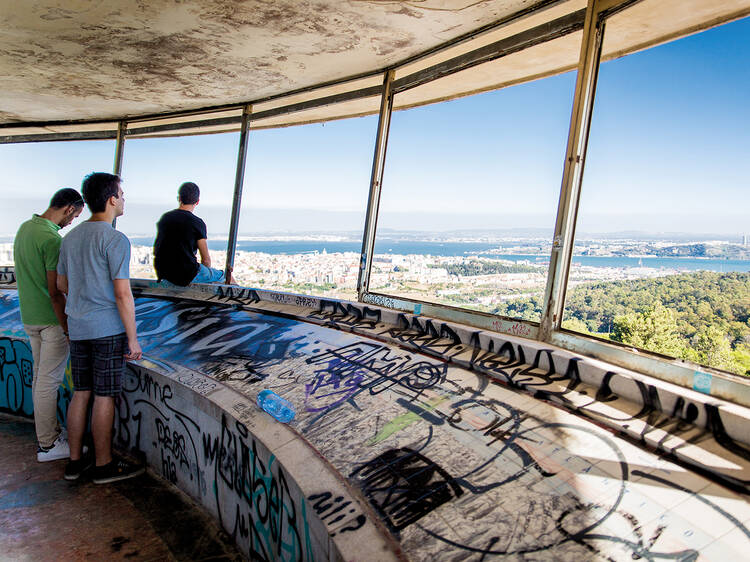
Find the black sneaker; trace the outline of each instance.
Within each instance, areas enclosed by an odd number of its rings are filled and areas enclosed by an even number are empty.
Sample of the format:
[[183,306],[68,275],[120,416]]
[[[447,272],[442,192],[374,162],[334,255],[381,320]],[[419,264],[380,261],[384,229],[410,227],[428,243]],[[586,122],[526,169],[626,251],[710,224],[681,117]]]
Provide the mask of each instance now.
[[93,482],[97,484],[102,484],[114,482],[135,477],[145,472],[145,466],[131,463],[122,458],[114,458],[111,462],[105,465],[94,467],[93,476]]
[[94,460],[90,457],[85,456],[77,460],[72,460],[67,463],[64,473],[64,478],[71,481],[79,478],[83,472],[87,470],[92,466]]

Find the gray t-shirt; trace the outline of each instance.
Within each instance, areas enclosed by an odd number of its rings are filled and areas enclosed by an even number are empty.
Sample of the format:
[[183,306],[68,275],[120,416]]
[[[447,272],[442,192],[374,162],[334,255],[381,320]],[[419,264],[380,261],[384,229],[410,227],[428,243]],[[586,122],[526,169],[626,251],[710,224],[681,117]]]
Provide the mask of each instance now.
[[113,279],[129,279],[130,243],[126,236],[113,228],[111,224],[103,221],[86,221],[77,226],[63,238],[60,250],[60,257],[57,268],[57,274],[67,276],[68,284],[68,293],[65,311],[68,316],[69,335],[71,340],[82,340],[95,339],[123,333],[125,329],[118,311],[114,294]]

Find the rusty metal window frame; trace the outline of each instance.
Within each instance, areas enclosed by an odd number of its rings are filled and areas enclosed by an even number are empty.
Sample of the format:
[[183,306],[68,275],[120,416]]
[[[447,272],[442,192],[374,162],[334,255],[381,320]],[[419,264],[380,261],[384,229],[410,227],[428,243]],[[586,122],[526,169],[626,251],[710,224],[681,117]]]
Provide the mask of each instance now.
[[[383,293],[370,292],[369,288],[378,212],[387,145],[387,137],[395,94],[430,82],[456,72],[512,54],[583,29],[585,47],[589,21],[595,21],[593,7],[596,0],[589,0],[589,6],[528,30],[391,82],[384,83],[379,126],[375,152],[361,258],[361,267],[358,285],[358,299],[363,302],[459,322],[488,330],[539,339],[541,334],[541,323],[486,313],[459,307],[425,302]],[[583,48],[579,61],[574,108],[583,94],[578,91],[584,54]],[[552,261],[548,275],[552,276]]]
[[[369,291],[377,212],[372,216],[371,206],[379,202],[390,113],[384,113],[386,107],[393,108],[393,94],[443,76],[443,68],[431,68],[395,81],[383,94],[391,99],[381,107],[381,119],[386,123],[384,140],[378,132],[378,146],[382,146],[382,152],[376,149],[371,186],[371,195],[362,253],[362,271],[358,288],[359,300],[366,303],[458,322],[483,329],[540,340],[562,348],[596,358],[688,388],[697,388],[694,380],[711,378],[710,395],[745,404],[750,403],[750,385],[738,376],[686,363],[681,360],[600,340],[562,329],[561,325],[571,261],[585,160],[606,22],[609,17],[630,7],[642,0],[589,0],[585,15],[584,31],[579,60],[574,98],[547,283],[543,300],[543,315],[538,323]],[[454,62],[456,67],[484,63],[481,53],[473,52]]]
[[608,18],[629,8],[643,0],[590,0],[587,25],[579,63],[579,72],[559,206],[543,314],[538,339],[565,349],[595,358],[687,388],[740,404],[750,404],[750,381],[740,376],[686,362],[682,360],[577,333],[561,328],[573,249],[588,138],[603,43]]

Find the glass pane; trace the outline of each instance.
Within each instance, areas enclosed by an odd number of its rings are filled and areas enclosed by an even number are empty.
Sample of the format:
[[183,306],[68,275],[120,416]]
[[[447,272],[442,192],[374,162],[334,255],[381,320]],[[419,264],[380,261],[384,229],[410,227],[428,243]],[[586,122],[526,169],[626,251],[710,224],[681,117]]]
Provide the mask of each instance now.
[[546,280],[575,80],[572,72],[492,92],[393,113],[370,286],[373,292],[538,321]]
[[[112,171],[115,145],[113,141],[75,141],[0,145],[0,169],[2,173],[0,180],[0,265],[13,265],[13,241],[18,227],[35,213],[40,214],[48,208],[52,195],[61,188],[70,187],[79,191],[84,176],[94,171]],[[73,226],[89,217],[88,211],[84,210],[80,217],[73,222]],[[70,227],[59,232],[64,236]]]
[[[563,327],[580,332],[741,374],[750,374],[750,252],[748,220],[750,163],[746,153],[750,142],[750,110],[746,94],[750,87],[749,44],[750,22],[748,18],[602,64],[590,137]],[[607,23],[605,41],[621,32],[617,15]]]
[[194,182],[200,188],[200,201],[193,212],[206,223],[211,266],[222,271],[226,264],[226,252],[231,212],[239,137],[238,133],[143,139],[130,139],[125,142],[122,178],[126,201],[124,215],[117,219],[117,228],[131,238],[133,261],[131,265],[131,277],[156,279],[153,267],[153,246],[156,233],[156,225],[162,214],[177,207],[177,194],[179,186],[185,182]]
[[377,123],[375,116],[284,128],[251,132],[234,276],[241,285],[291,292],[356,300],[356,286]]

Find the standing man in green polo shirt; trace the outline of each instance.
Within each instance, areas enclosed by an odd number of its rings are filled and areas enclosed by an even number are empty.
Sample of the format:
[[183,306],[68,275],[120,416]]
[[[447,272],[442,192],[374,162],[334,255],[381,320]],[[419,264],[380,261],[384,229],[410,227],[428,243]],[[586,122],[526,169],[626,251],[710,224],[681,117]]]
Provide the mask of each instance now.
[[56,192],[51,199],[49,208],[40,215],[35,214],[20,226],[14,241],[15,273],[22,321],[31,344],[33,361],[32,393],[35,425],[38,443],[37,458],[39,462],[51,461],[70,457],[67,438],[61,432],[57,419],[57,391],[63,379],[69,352],[67,321],[65,313],[65,297],[57,288],[57,267],[62,239],[58,231],[68,225],[81,214],[84,203],[80,194],[74,189],[66,188]]

